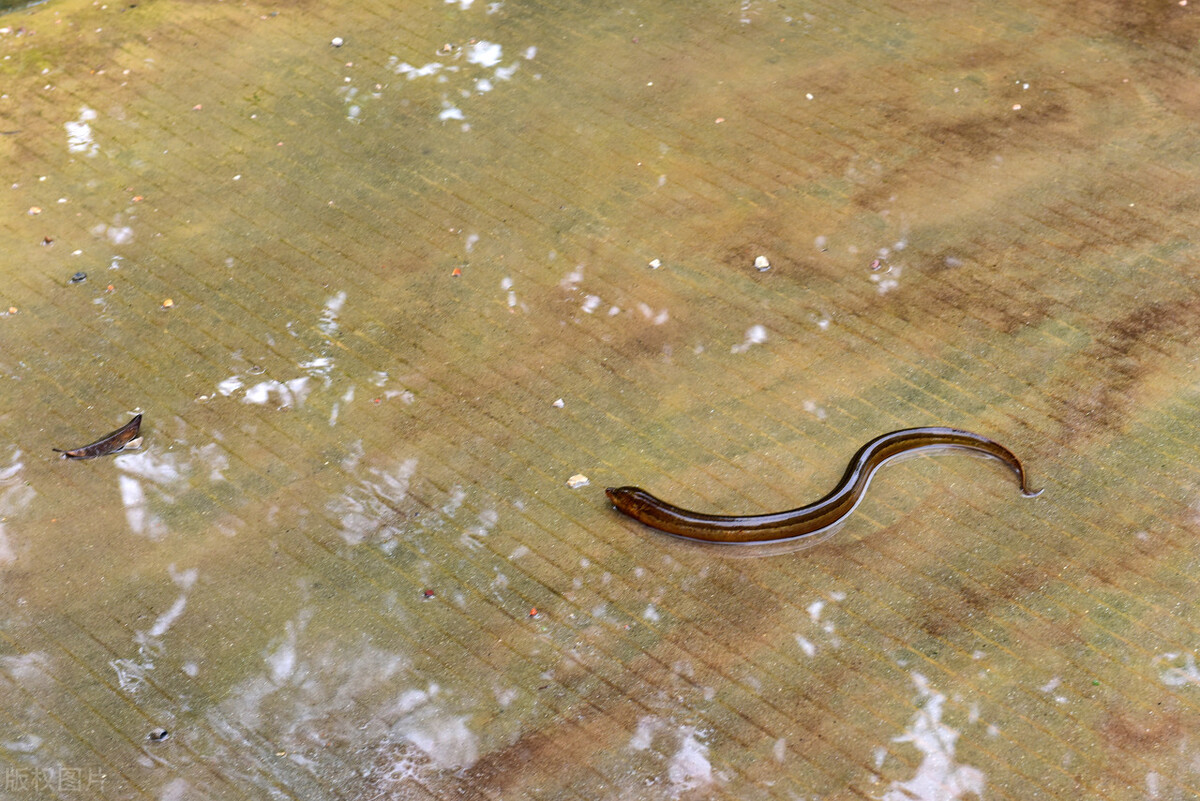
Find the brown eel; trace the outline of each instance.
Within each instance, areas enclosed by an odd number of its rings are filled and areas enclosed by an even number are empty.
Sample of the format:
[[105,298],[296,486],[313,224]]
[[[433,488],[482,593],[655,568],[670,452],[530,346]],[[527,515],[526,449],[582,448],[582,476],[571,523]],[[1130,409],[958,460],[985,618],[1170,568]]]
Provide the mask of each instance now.
[[762,515],[730,516],[694,512],[668,503],[637,487],[606,488],[606,495],[617,510],[649,526],[687,540],[721,544],[757,545],[795,540],[828,531],[843,522],[859,504],[875,472],[885,463],[899,456],[927,449],[967,449],[1001,460],[1016,475],[1023,497],[1035,497],[1042,492],[1029,489],[1022,464],[1011,451],[989,438],[967,431],[944,427],[925,427],[898,430],[871,440],[854,456],[841,480],[829,494],[813,503],[795,509]]
[[68,450],[53,448],[55,452],[61,453],[63,459],[89,459],[117,453],[125,449],[138,436],[142,419],[142,414],[138,414],[125,425],[94,442],[82,447]]

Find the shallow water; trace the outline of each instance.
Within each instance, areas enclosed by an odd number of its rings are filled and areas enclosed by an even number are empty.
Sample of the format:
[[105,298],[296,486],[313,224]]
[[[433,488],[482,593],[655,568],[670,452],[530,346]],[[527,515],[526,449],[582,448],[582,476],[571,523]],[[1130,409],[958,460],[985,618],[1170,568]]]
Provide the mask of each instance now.
[[[281,7],[167,2],[109,5],[64,0],[0,16],[0,157],[4,166],[0,259],[0,743],[6,796],[140,798],[1187,798],[1196,795],[1200,676],[1190,574],[1196,562],[1196,296],[1195,12],[1185,4],[901,4],[884,7],[741,1],[687,5],[389,2]],[[848,525],[816,547],[745,560],[683,545],[616,515],[603,487],[635,483],[684,506],[736,513],[796,507],[827,492],[861,444],[889,429],[940,423],[992,435],[1021,456],[1044,497],[1023,500],[1001,466],[951,453],[884,467]],[[81,463],[51,452],[92,441],[142,411],[143,450]]]

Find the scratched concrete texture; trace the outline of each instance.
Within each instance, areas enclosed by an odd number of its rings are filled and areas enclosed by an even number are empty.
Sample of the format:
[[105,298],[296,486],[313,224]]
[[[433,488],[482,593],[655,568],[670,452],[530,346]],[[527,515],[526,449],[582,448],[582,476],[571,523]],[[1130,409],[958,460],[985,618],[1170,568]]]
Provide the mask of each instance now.
[[[1200,611],[1194,602],[1200,531],[1200,291],[1199,8],[1186,2],[707,0],[692,3],[393,0],[323,3],[55,0],[0,17],[0,796],[27,799],[1185,799],[1200,796]],[[1021,456],[1043,496],[1025,500],[1002,465],[951,451],[885,466],[845,527],[814,547],[774,552],[693,548],[617,514],[602,488],[635,483],[688,508],[743,514],[797,507],[827,492],[861,444],[884,431],[919,425],[954,425],[994,437]],[[58,459],[140,413],[143,448],[86,462]]]

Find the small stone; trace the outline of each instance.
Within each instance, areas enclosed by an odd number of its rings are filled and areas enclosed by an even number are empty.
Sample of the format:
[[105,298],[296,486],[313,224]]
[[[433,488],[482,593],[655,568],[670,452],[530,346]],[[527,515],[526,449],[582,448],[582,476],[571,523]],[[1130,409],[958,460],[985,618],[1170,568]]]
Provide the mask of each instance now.
[[652,269],[657,269],[661,267],[662,263],[660,259],[655,258],[648,263],[648,266]]
[[758,271],[763,272],[770,269],[770,263],[766,256],[761,255],[756,257],[754,262],[754,266]]
[[80,271],[71,276],[69,280],[71,284],[76,284],[81,283],[87,280],[87,276],[86,272]]
[[344,43],[344,39],[341,37],[334,37],[331,41],[331,45],[334,47],[341,47]]
[[563,399],[559,398],[552,403],[552,406],[556,408],[563,408],[565,404]]
[[585,475],[579,474],[575,474],[568,479],[567,482],[568,487],[574,489],[580,488],[588,485],[591,481]]

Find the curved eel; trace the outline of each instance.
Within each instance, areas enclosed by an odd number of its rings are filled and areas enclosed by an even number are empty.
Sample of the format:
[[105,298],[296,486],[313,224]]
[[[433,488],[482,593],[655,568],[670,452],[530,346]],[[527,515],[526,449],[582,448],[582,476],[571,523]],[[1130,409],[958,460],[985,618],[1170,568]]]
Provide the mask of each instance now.
[[1017,478],[1023,497],[1036,497],[1042,492],[1029,490],[1023,465],[1011,451],[991,439],[968,431],[944,427],[924,427],[898,430],[871,440],[856,453],[838,485],[820,500],[795,509],[762,515],[728,516],[695,512],[670,504],[637,487],[606,488],[605,493],[616,509],[646,525],[685,539],[707,543],[753,545],[788,541],[823,533],[843,522],[859,504],[875,472],[889,460],[921,450],[946,448],[971,450],[998,459],[1010,468]]

